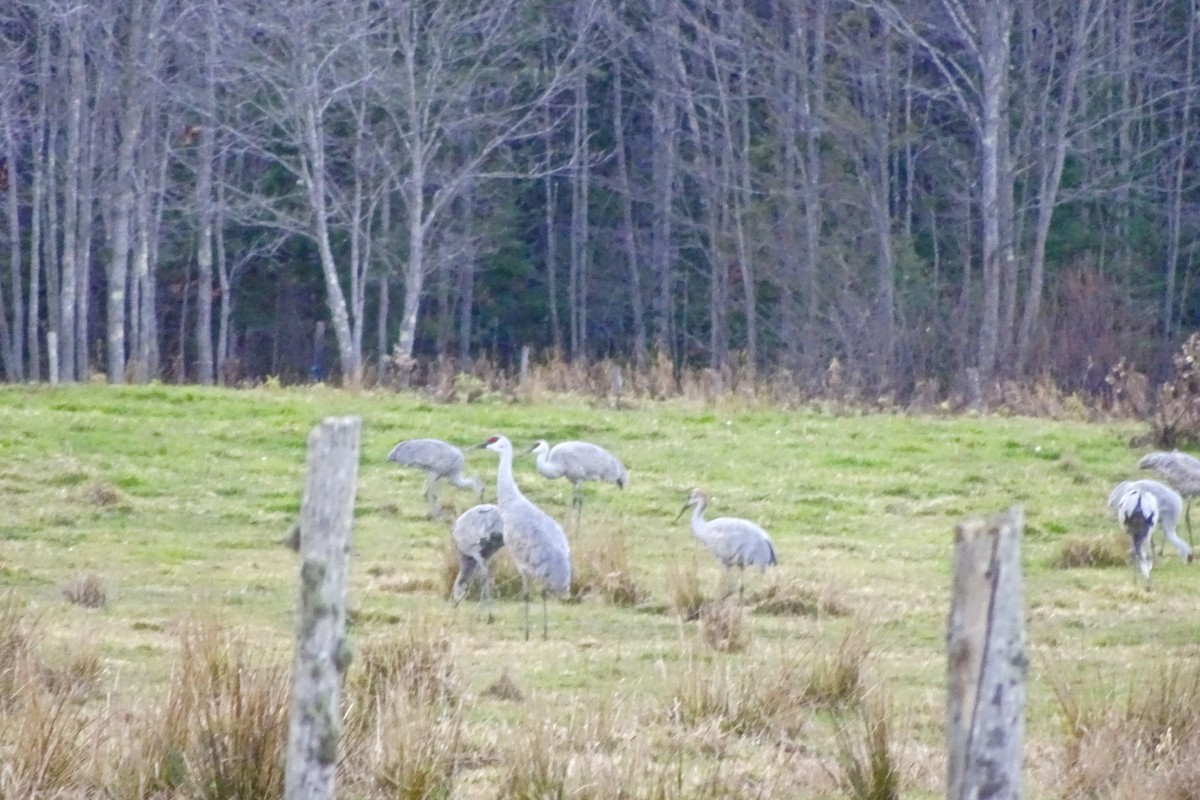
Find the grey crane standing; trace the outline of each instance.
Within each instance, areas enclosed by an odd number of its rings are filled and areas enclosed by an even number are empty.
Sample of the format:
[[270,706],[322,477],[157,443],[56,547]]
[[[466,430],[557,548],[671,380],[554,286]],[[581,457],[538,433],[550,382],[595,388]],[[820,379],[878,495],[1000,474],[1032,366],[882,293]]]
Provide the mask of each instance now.
[[739,586],[739,604],[744,600],[744,567],[755,566],[763,573],[767,567],[777,565],[776,553],[771,538],[760,526],[746,519],[726,517],[705,521],[703,514],[709,500],[708,494],[700,489],[693,489],[676,518],[677,521],[688,508],[692,508],[691,525],[694,535],[722,565],[724,572],[723,583],[727,583],[734,567],[740,569]]
[[504,546],[502,518],[498,506],[491,504],[479,504],[462,513],[454,523],[451,533],[459,558],[459,570],[453,586],[452,596],[456,605],[465,597],[470,581],[478,575],[481,585],[481,601],[487,609],[487,619],[489,623],[493,621],[490,606],[494,588],[494,584],[489,568],[489,560]]
[[1194,546],[1190,520],[1190,505],[1192,497],[1200,495],[1200,459],[1178,450],[1153,452],[1143,456],[1139,463],[1139,468],[1153,470],[1169,484],[1177,490],[1186,501],[1184,516],[1190,542]]
[[1177,524],[1183,508],[1183,501],[1179,493],[1165,484],[1152,480],[1121,481],[1110,493],[1108,503],[1132,539],[1134,561],[1147,579],[1152,565],[1152,549],[1150,545],[1150,537],[1155,524],[1162,528],[1164,536],[1189,564],[1193,561],[1193,549],[1177,536]]
[[425,498],[428,504],[430,517],[436,518],[441,516],[436,484],[443,477],[459,488],[470,488],[483,500],[483,483],[479,478],[464,475],[465,458],[461,449],[442,440],[431,438],[415,438],[403,441],[394,446],[386,459],[406,466],[421,469],[426,473]]
[[478,446],[498,453],[500,458],[497,474],[497,502],[502,520],[504,542],[522,578],[522,591],[525,607],[525,639],[529,640],[530,626],[530,584],[536,581],[542,585],[543,623],[543,638],[548,638],[548,628],[546,603],[548,593],[564,594],[569,591],[572,571],[568,541],[559,523],[526,498],[519,489],[512,474],[513,450],[510,440],[503,436],[493,436]]
[[565,476],[573,487],[572,507],[575,511],[577,527],[583,506],[583,483],[587,481],[599,481],[612,482],[624,490],[628,480],[628,471],[618,458],[600,446],[585,441],[564,441],[551,448],[546,440],[538,440],[528,451],[536,454],[538,471],[546,478],[555,479]]

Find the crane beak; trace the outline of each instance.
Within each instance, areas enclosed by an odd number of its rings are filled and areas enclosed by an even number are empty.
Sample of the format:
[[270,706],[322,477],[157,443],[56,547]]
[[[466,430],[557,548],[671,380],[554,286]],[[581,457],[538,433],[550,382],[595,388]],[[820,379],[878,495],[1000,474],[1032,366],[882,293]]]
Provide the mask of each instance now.
[[690,506],[691,504],[685,503],[676,516],[674,521],[678,521],[680,519]]

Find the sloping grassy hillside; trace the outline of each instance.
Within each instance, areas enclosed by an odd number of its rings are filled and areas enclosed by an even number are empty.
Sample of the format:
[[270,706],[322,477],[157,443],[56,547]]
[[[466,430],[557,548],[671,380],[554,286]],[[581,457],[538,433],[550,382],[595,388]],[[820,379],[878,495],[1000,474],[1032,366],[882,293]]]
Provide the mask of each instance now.
[[[675,402],[614,408],[567,395],[519,405],[497,398],[469,404],[436,404],[416,395],[352,394],[326,388],[242,390],[87,386],[0,388],[0,569],[4,586],[45,629],[51,654],[88,648],[97,655],[106,704],[152,704],[166,692],[179,662],[180,631],[196,619],[238,632],[258,654],[287,664],[296,590],[297,559],[281,542],[298,513],[307,432],[324,416],[362,416],[362,460],[351,558],[353,637],[361,652],[413,640],[441,641],[461,717],[452,797],[520,796],[505,765],[545,749],[589,754],[592,741],[606,742],[605,754],[637,752],[679,796],[837,796],[844,791],[849,716],[810,698],[764,699],[753,691],[807,680],[841,658],[862,669],[859,695],[884,704],[905,796],[940,794],[944,653],[952,532],[958,521],[1021,504],[1026,514],[1025,558],[1030,649],[1029,796],[1061,796],[1066,745],[1055,688],[1121,695],[1138,678],[1199,655],[1200,574],[1170,553],[1158,563],[1148,592],[1125,566],[1064,570],[1052,566],[1067,539],[1120,540],[1104,503],[1111,485],[1138,472],[1129,441],[1138,427],[1009,417],[870,415]],[[531,455],[517,459],[517,478],[528,496],[565,523],[580,573],[596,579],[583,598],[550,604],[550,640],[524,642],[521,606],[510,597],[497,601],[491,626],[473,604],[448,604],[448,521],[427,519],[422,475],[384,461],[390,447],[403,438],[432,435],[468,447],[498,431],[522,448],[536,440],[590,439],[621,455],[630,471],[629,488],[589,485],[580,530],[569,525],[571,485],[538,476]],[[710,647],[714,622],[686,622],[676,612],[689,580],[712,600],[720,572],[677,515],[690,487],[700,485],[713,495],[708,516],[748,516],[772,533],[781,564],[765,575],[747,574],[748,614],[731,653]],[[494,501],[495,454],[469,450],[468,471],[483,476]],[[93,609],[66,598],[82,579],[100,588],[105,603]],[[474,502],[471,493],[442,485],[442,504],[461,512]],[[591,775],[591,761],[580,756],[563,773]],[[765,727],[744,720],[756,696]],[[786,724],[773,715],[794,702],[796,719]],[[621,593],[601,590],[605,580],[620,582]],[[629,781],[646,779],[635,764]]]

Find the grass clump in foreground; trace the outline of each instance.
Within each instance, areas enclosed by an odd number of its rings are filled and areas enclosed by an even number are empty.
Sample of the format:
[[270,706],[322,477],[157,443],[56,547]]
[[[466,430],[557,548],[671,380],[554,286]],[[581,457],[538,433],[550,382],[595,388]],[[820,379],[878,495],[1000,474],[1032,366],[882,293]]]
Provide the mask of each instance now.
[[1084,687],[1055,686],[1065,729],[1064,777],[1073,796],[1124,798],[1193,798],[1200,783],[1200,765],[1195,756],[1200,744],[1200,669],[1194,660],[1166,667],[1162,672],[1143,675],[1121,694],[1101,694]]
[[[781,410],[746,395],[607,404],[541,390],[524,404],[475,395],[469,404],[410,394],[348,393],[322,387],[248,390],[84,385],[67,387],[0,387],[5,462],[0,473],[0,572],[18,610],[0,624],[0,749],[6,795],[216,797],[226,790],[268,797],[275,791],[291,646],[299,564],[280,540],[298,516],[308,430],[323,417],[355,414],[363,419],[354,531],[349,552],[349,635],[357,656],[348,673],[340,786],[353,797],[521,797],[559,789],[573,797],[749,797],[939,796],[951,536],[961,519],[1021,504],[1026,515],[1025,561],[1031,661],[1063,663],[1062,685],[1083,682],[1108,695],[1195,657],[1196,572],[1177,558],[1160,559],[1149,588],[1131,577],[1124,546],[1113,559],[1075,558],[1088,569],[1057,569],[1054,562],[1075,537],[1123,543],[1104,502],[1113,484],[1136,473],[1135,426],[982,415],[956,417],[845,413],[833,405]],[[593,440],[623,457],[631,475],[625,491],[594,491],[579,529],[567,526],[578,579],[571,600],[549,604],[550,640],[524,642],[518,578],[503,549],[492,559],[498,587],[490,625],[473,594],[456,607],[447,601],[449,523],[426,518],[422,476],[386,463],[384,455],[402,438],[431,435],[466,446],[502,432],[520,446],[539,438]],[[718,605],[721,570],[676,515],[680,498],[695,484],[711,488],[728,514],[753,518],[772,534],[781,563],[764,574],[748,573],[743,613],[706,643],[701,611]],[[1041,669],[1030,672],[1027,738],[1030,797],[1080,796],[1067,787],[1114,786],[1073,756],[1060,702]],[[571,486],[541,478],[528,458],[513,466],[523,492],[558,520],[570,522]],[[1187,786],[1188,764],[1172,755],[1158,762],[1154,786]],[[1168,736],[1138,735],[1143,744],[1170,755],[1191,723],[1175,716]],[[494,491],[495,459],[473,450],[466,466]],[[446,486],[441,493],[449,520],[478,500]],[[514,771],[550,743],[555,750],[524,777]],[[1100,745],[1080,738],[1079,753],[1099,753]]]

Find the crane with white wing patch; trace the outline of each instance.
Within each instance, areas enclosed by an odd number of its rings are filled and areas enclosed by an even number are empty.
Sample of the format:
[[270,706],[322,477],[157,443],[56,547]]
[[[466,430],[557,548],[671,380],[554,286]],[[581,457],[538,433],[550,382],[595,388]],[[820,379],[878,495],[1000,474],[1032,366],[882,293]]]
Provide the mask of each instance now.
[[1186,561],[1191,562],[1193,557],[1192,549],[1179,538],[1176,532],[1176,526],[1183,507],[1182,498],[1172,488],[1153,480],[1122,481],[1111,492],[1107,501],[1131,540],[1131,554],[1135,565],[1148,581],[1153,564],[1153,552],[1150,540],[1152,529],[1156,526],[1160,526],[1166,539],[1171,542]]

